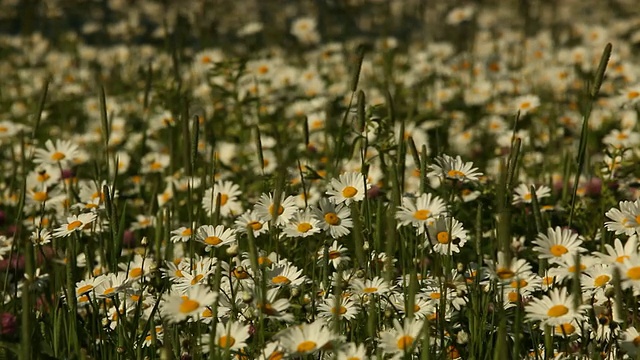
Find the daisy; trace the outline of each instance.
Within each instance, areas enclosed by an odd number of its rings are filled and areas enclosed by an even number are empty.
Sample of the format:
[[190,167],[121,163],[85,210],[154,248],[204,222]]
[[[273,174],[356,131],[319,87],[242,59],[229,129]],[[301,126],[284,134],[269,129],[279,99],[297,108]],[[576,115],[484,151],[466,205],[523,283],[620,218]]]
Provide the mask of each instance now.
[[107,279],[103,277],[95,277],[97,278],[92,278],[80,281],[75,284],[75,293],[77,297],[84,295],[88,295],[93,298],[93,292],[96,287],[101,283]]
[[[528,186],[524,184],[520,184],[517,188],[514,189],[513,204],[528,203],[532,203],[532,195],[530,190],[531,186]],[[536,198],[539,200],[543,198],[551,196],[551,190],[549,187],[542,185],[535,189]]]
[[286,226],[283,231],[286,237],[300,237],[304,238],[320,232],[323,230],[319,227],[320,222],[315,218],[314,218],[309,208],[295,213],[290,221]]
[[349,229],[353,227],[353,223],[350,217],[351,214],[350,209],[342,204],[334,205],[325,198],[324,198],[319,201],[318,208],[313,208],[313,213],[316,218],[320,222],[320,226],[323,230],[328,231],[331,236],[335,239],[339,238],[350,233]]
[[[215,340],[215,345],[223,350],[239,351],[247,346],[246,342],[250,335],[249,332],[250,325],[242,325],[241,323],[229,320],[226,325],[219,323],[216,325]],[[204,334],[201,339],[203,346],[203,352],[207,354],[210,350],[209,342],[210,338],[210,334]]]
[[431,246],[432,251],[437,253],[449,255],[455,252],[459,252],[461,247],[463,247],[467,241],[467,231],[463,228],[462,223],[451,217],[440,216],[432,223],[427,226],[427,239],[424,246]]
[[293,216],[296,211],[295,200],[294,196],[289,196],[282,200],[277,211],[277,216],[274,207],[274,201],[272,193],[266,194],[263,193],[254,208],[255,211],[262,221],[269,222],[275,219],[275,226],[285,226]]
[[41,246],[50,243],[52,238],[52,235],[50,231],[46,229],[39,229],[37,230],[32,232],[30,238],[34,246]]
[[401,356],[415,352],[418,350],[420,342],[420,334],[423,328],[424,322],[420,320],[408,319],[408,318],[404,320],[404,324],[400,324],[398,320],[394,319],[393,324],[393,328],[384,332],[380,335],[381,345],[385,353],[394,355],[395,356]]
[[526,319],[533,321],[540,321],[542,325],[546,325],[555,326],[560,325],[574,321],[580,321],[584,320],[584,312],[588,309],[589,305],[579,305],[577,309],[574,309],[574,305],[573,295],[568,294],[566,288],[551,289],[548,295],[544,295],[542,299],[534,298],[526,305]]
[[609,219],[614,220],[605,223],[607,230],[614,231],[616,235],[625,234],[629,236],[637,233],[640,229],[640,200],[636,200],[635,202],[625,201],[619,201],[619,209],[613,208],[606,212],[605,214]]
[[349,205],[353,202],[357,202],[361,201],[365,198],[366,192],[371,186],[362,173],[354,172],[340,174],[339,179],[331,179],[330,188],[325,194],[330,195],[329,199],[332,203],[337,204],[346,203],[344,204]]
[[634,85],[623,90],[620,95],[622,104],[631,105],[638,103],[640,100],[640,85]]
[[559,227],[554,228],[548,228],[547,234],[540,233],[533,243],[538,245],[532,249],[537,252],[539,259],[549,259],[550,262],[558,262],[562,256],[566,254],[574,254],[577,252],[586,252],[586,249],[580,246],[583,242],[582,237],[568,229],[563,229]]
[[288,354],[292,356],[301,356],[313,354],[319,351],[324,347],[338,338],[329,330],[324,320],[318,320],[309,324],[304,324],[286,329],[277,336],[281,344]]
[[258,360],[276,360],[285,358],[285,353],[282,347],[279,342],[275,341],[276,342],[271,342],[266,344],[264,348],[259,352]]
[[613,269],[610,265],[606,264],[597,264],[586,270],[585,274],[581,274],[580,283],[583,289],[583,293],[589,291],[590,294],[592,290],[600,289],[604,289],[608,285],[612,283],[613,275]]
[[406,196],[402,198],[402,206],[399,206],[395,216],[399,221],[398,226],[411,225],[418,228],[422,232],[425,226],[433,222],[434,218],[445,212],[446,212],[446,206],[444,201],[440,197],[427,193],[422,194],[414,200],[410,197]]
[[498,250],[497,259],[495,263],[489,260],[486,261],[488,266],[489,272],[492,278],[502,282],[509,283],[514,280],[530,276],[532,273],[532,266],[524,259],[518,259],[514,257],[508,261],[504,252]]
[[258,237],[260,235],[269,231],[269,222],[261,219],[258,215],[256,211],[252,210],[244,213],[239,218],[235,220],[235,226],[236,230],[240,233],[247,233],[248,229],[252,230],[254,237]]
[[205,251],[209,252],[213,248],[217,248],[221,247],[225,245],[231,245],[236,243],[236,229],[231,229],[225,228],[222,224],[215,227],[211,225],[203,225],[198,228],[197,233],[196,239],[200,242],[204,243],[206,247]]
[[640,334],[635,327],[628,327],[622,334],[620,344],[622,348],[628,355],[632,357],[636,357],[636,355],[640,350]]
[[143,257],[136,253],[129,263],[121,263],[117,265],[122,270],[127,271],[128,279],[129,282],[137,280],[144,276],[150,275],[156,268],[156,264],[154,260],[147,257]]
[[[348,255],[348,249],[342,245],[338,244],[337,240],[334,240],[332,244],[328,249],[328,254],[329,262],[336,270],[341,263],[346,263],[351,259]],[[325,250],[322,246],[317,253],[319,262],[323,261]]]
[[331,295],[324,300],[324,302],[318,305],[318,316],[322,317],[328,320],[332,320],[335,316],[342,320],[350,321],[355,318],[359,311],[359,307],[357,307],[355,302],[349,297],[344,296],[344,295],[337,298],[335,295]]
[[459,180],[463,182],[472,181],[477,181],[482,174],[477,168],[473,168],[473,163],[471,162],[464,163],[459,155],[455,158],[448,155],[444,154],[435,158],[436,165],[435,163],[430,166],[430,171],[427,175],[428,177],[435,176],[445,179]]
[[534,95],[525,95],[519,97],[515,99],[515,111],[520,113],[521,117],[540,106],[540,100],[538,96]]
[[339,350],[337,354],[336,360],[364,360],[368,359],[366,352],[366,346],[362,343],[358,345],[354,343],[350,342],[343,345]]
[[278,298],[279,287],[267,290],[265,301],[256,301],[255,307],[266,317],[264,318],[274,319],[286,322],[292,322],[294,319],[293,314],[287,312],[291,305],[290,301],[286,298]]
[[84,214],[74,215],[67,217],[67,223],[62,225],[54,230],[53,236],[57,238],[66,237],[77,231],[81,231],[97,219],[97,215],[94,213],[82,213]]
[[144,229],[155,226],[156,220],[155,216],[149,216],[141,214],[137,214],[139,215],[136,215],[136,221],[131,224],[130,229],[133,230],[137,230]]
[[634,288],[636,291],[640,289],[640,256],[635,255],[625,259],[622,264],[618,263],[616,265],[620,271],[621,277],[621,282],[623,289]]
[[391,290],[391,286],[381,277],[376,277],[372,279],[365,279],[364,281],[360,279],[354,279],[351,283],[351,288],[353,292],[360,295],[375,294],[386,294]]
[[[155,341],[159,343],[163,343],[164,330],[162,325],[156,325],[154,330],[155,334]],[[145,338],[142,345],[144,347],[150,347],[154,345],[154,335],[153,335],[150,330],[148,334]]]
[[182,242],[186,242],[190,240],[193,234],[193,230],[190,228],[185,227],[181,227],[172,231],[171,232],[172,236],[170,240],[174,243]]
[[549,275],[555,277],[558,282],[562,282],[573,278],[576,272],[583,273],[591,267],[598,261],[596,257],[585,255],[581,256],[579,267],[577,263],[575,255],[567,254],[560,257],[555,263],[556,266],[549,269],[548,272]]
[[37,164],[46,164],[66,167],[75,160],[73,159],[79,155],[79,149],[77,145],[72,143],[71,141],[57,139],[55,145],[50,139],[45,142],[45,149],[37,149],[35,150],[33,162]]
[[607,253],[606,254],[598,252],[595,252],[594,255],[601,258],[606,264],[615,265],[616,263],[621,264],[623,263],[625,259],[628,259],[633,256],[638,256],[638,237],[634,234],[628,238],[628,239],[623,247],[621,240],[617,238],[614,239],[614,247],[609,244],[605,244],[604,246]]
[[208,284],[209,276],[214,273],[216,268],[214,266],[204,269],[197,266],[192,266],[191,272],[187,271],[181,271],[181,277],[176,278],[175,284],[172,286],[172,290],[178,293],[183,294],[187,292],[190,288]]
[[127,277],[127,272],[118,272],[117,274],[111,273],[97,277],[104,279],[97,286],[96,284],[94,291],[97,298],[105,298],[112,297],[116,295],[121,291],[125,289],[129,285],[126,283]]
[[225,217],[236,215],[242,213],[242,206],[238,197],[241,193],[239,186],[230,181],[217,181],[213,187],[206,190],[202,199],[202,207],[208,215],[212,215],[216,208],[218,195],[220,198],[220,216]]
[[268,270],[265,275],[267,279],[268,284],[279,287],[282,286],[300,286],[306,281],[306,277],[302,273],[302,269],[298,269],[296,266],[288,264],[284,264],[282,265],[277,265],[271,269]]
[[217,297],[217,293],[213,292],[204,286],[190,288],[185,295],[171,294],[166,294],[162,296],[162,301],[160,304],[160,312],[165,319],[170,323],[175,323],[180,322],[189,318],[193,318],[198,319],[207,306],[213,305],[216,301]]

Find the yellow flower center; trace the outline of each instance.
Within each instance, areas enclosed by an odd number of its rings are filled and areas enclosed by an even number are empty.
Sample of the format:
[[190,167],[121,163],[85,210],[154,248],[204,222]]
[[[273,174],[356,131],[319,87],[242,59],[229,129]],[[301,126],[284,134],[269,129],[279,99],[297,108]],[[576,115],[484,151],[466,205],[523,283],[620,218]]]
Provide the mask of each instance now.
[[41,191],[43,192],[35,192],[32,197],[34,201],[42,202],[46,201],[48,199],[48,195],[47,192]]
[[226,194],[220,194],[220,205],[223,206],[227,203],[228,199],[228,195]]
[[429,297],[434,300],[437,300],[441,298],[441,294],[439,292],[436,292],[429,294]]
[[40,182],[44,182],[50,179],[50,175],[49,175],[46,173],[40,173],[39,175],[38,173],[37,180]]
[[236,340],[232,336],[228,336],[224,335],[225,336],[221,336],[218,342],[219,346],[223,348],[228,348],[234,345]]
[[634,99],[640,96],[640,92],[636,91],[631,91],[627,93],[628,100],[629,99]]
[[336,259],[340,257],[341,256],[340,251],[336,250],[333,250],[329,251],[329,259]]
[[186,229],[181,232],[181,236],[191,236],[192,234],[192,230],[189,228]]
[[186,298],[185,300],[184,298],[179,308],[179,311],[184,314],[187,314],[192,312],[198,309],[200,305],[197,301]]
[[640,347],[640,336],[638,336],[634,338],[632,342],[633,343],[635,347]]
[[77,292],[77,295],[83,294],[88,292],[92,290],[93,288],[93,286],[89,284],[87,284],[77,289],[76,294]]
[[408,335],[404,335],[398,339],[397,344],[398,349],[403,350],[407,349],[407,348],[411,347],[414,341],[414,338]]
[[552,306],[549,310],[548,309],[547,315],[551,317],[559,317],[564,315],[568,313],[569,309],[565,306],[560,304]]
[[341,220],[340,219],[337,215],[338,214],[331,212],[329,212],[324,215],[324,220],[330,225],[334,226],[339,225]]
[[531,107],[531,103],[529,102],[524,102],[520,104],[520,109],[521,109],[525,110],[530,108]]
[[[577,269],[575,265],[573,265],[569,267],[568,270],[570,273],[575,273]],[[586,266],[584,264],[580,264],[580,271],[582,271],[586,270]]]
[[213,316],[212,310],[211,309],[207,307],[203,312],[202,315],[202,317],[209,318]]
[[284,357],[284,352],[278,351],[274,351],[268,358],[267,360],[282,360]]
[[67,156],[63,153],[58,151],[56,152],[55,152],[51,155],[51,159],[55,161],[59,161],[64,159]]
[[452,169],[447,172],[447,176],[451,178],[460,178],[465,177],[465,174],[458,170]]
[[423,221],[427,219],[429,216],[431,212],[429,210],[423,209],[421,210],[417,210],[413,215],[415,219]]
[[515,274],[515,273],[508,268],[499,268],[498,270],[497,268],[496,274],[500,279],[504,279],[503,280],[512,278]]
[[[269,212],[273,217],[274,213],[274,209],[273,204],[269,206]],[[280,205],[278,208],[278,215],[280,215],[284,212],[284,208]]]
[[550,247],[550,251],[555,257],[559,257],[568,252],[568,250],[565,246],[557,244]]
[[346,186],[342,191],[342,195],[346,198],[351,198],[355,196],[358,192],[358,190],[354,187],[350,186]]
[[567,335],[574,333],[576,329],[572,324],[568,323],[563,323],[563,324],[556,326],[555,329],[556,332],[559,333]]
[[272,262],[268,257],[264,256],[260,256],[258,259],[259,266],[260,265],[267,265],[267,266],[272,264]]
[[513,303],[518,301],[519,299],[519,295],[517,291],[510,291],[507,296],[509,301]]
[[512,281],[510,284],[511,287],[514,288],[519,288],[517,287],[523,288],[527,286],[528,284],[529,283],[525,280],[522,279],[518,281]]
[[640,266],[635,266],[637,267],[632,267],[627,270],[627,277],[631,279],[632,280],[640,280]]
[[305,353],[313,351],[316,347],[318,345],[314,342],[309,340],[305,340],[298,344],[297,349],[296,349],[298,353]]
[[442,231],[438,233],[437,233],[436,237],[438,242],[441,244],[448,244],[450,241],[450,237],[448,232],[446,231]]
[[610,278],[608,275],[605,274],[597,276],[594,280],[594,285],[597,287],[601,287],[605,285],[609,282]]
[[297,229],[297,231],[301,233],[305,233],[312,229],[312,225],[309,223],[305,223],[307,222],[298,224]]
[[142,272],[142,268],[138,267],[136,268],[134,268],[129,271],[129,276],[132,278],[137,278],[141,276],[143,271]]
[[340,307],[335,307],[331,308],[331,311],[333,314],[344,315],[347,311],[346,307],[342,306],[338,306]]
[[616,258],[616,262],[621,263],[625,262],[623,261],[625,260],[631,258],[627,255],[621,255]]
[[272,278],[272,282],[275,284],[286,284],[290,283],[290,281],[287,277],[280,275],[279,275]]
[[378,288],[376,287],[367,287],[362,290],[365,293],[374,293],[378,291]]
[[202,274],[197,274],[191,281],[191,285],[195,285],[205,276]]
[[210,245],[214,246],[218,245],[223,242],[222,241],[219,237],[215,236],[207,236],[204,241],[207,245]]
[[108,295],[116,291],[115,290],[113,287],[109,287],[111,288],[108,288],[103,291],[103,295]]
[[67,225],[67,230],[70,231],[76,230],[78,228],[84,223],[80,222],[82,221],[77,220],[73,221]]
[[261,222],[257,221],[250,221],[247,226],[252,228],[255,231],[257,231],[261,229],[263,225],[262,224]]
[[531,201],[532,197],[532,194],[531,193],[527,193],[523,195],[523,199],[526,201]]

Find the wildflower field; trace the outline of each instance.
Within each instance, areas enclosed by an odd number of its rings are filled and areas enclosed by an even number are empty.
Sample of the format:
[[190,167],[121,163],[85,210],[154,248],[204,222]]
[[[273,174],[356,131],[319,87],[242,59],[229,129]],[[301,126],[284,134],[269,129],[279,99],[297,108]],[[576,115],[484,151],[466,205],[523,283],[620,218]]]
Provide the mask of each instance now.
[[640,123],[640,10],[634,0],[499,1],[353,0],[196,0],[164,1],[0,0],[0,289],[0,359],[560,359],[640,359]]

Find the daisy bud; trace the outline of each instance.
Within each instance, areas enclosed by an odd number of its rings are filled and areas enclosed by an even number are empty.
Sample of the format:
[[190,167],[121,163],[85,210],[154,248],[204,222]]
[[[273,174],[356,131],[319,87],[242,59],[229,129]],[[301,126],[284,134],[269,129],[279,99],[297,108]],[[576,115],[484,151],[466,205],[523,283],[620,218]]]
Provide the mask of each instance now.
[[385,318],[389,319],[393,318],[393,314],[394,315],[391,309],[390,308],[386,308],[384,312],[384,314]]
[[125,353],[126,349],[123,347],[118,347],[117,346],[116,351],[118,354],[122,354]]
[[247,307],[242,311],[242,315],[247,319],[249,320],[255,318],[255,312],[253,308],[249,307]]
[[291,297],[294,298],[298,297],[301,293],[300,289],[297,287],[292,287],[291,290]]
[[109,319],[107,318],[102,318],[101,323],[103,327],[105,327],[109,325]]
[[242,294],[242,301],[246,303],[251,303],[253,300],[253,294],[247,291],[244,291]]
[[142,240],[141,238],[141,244],[142,246],[146,246],[148,244],[148,240],[146,236],[143,236]]
[[362,269],[358,269],[356,272],[356,277],[361,279],[365,277],[366,274],[364,270]]
[[605,289],[605,295],[607,298],[611,298],[615,297],[615,288],[612,286],[610,286]]
[[466,344],[469,340],[469,334],[463,330],[460,330],[456,335],[456,342],[459,344]]
[[231,256],[235,256],[238,255],[238,247],[235,243],[234,245],[229,246],[226,250],[227,255]]
[[307,294],[305,294],[302,302],[305,304],[310,304],[311,302],[311,297]]
[[365,241],[363,245],[363,249],[364,251],[368,251],[370,247],[370,245],[368,241]]
[[462,263],[458,263],[456,267],[456,270],[459,272],[463,272],[465,269],[465,265]]

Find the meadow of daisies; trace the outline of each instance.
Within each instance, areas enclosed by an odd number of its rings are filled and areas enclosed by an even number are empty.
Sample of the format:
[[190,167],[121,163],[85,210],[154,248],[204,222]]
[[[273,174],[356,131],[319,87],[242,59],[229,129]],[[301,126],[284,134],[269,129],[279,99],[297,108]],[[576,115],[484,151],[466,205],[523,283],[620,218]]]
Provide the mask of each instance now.
[[640,357],[640,191],[640,139],[637,104],[640,100],[640,14],[634,1],[404,1],[359,0],[306,2],[237,0],[127,1],[120,0],[24,2],[0,0],[0,168],[0,359],[635,359]]

